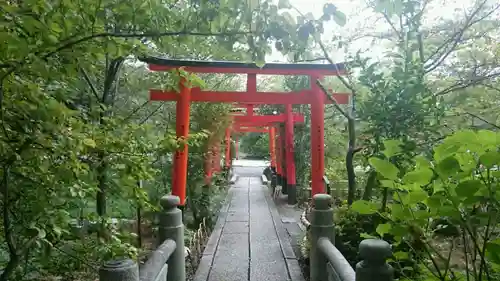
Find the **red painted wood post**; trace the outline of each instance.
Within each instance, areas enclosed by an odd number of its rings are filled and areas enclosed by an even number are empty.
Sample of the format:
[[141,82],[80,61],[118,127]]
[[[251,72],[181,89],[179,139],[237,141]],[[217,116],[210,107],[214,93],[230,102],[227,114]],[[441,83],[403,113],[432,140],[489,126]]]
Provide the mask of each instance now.
[[246,112],[247,116],[253,116],[254,106],[251,104],[247,104],[246,107]]
[[276,146],[275,144],[276,152],[276,167],[277,179],[277,183],[278,185],[282,185],[282,172],[283,174],[282,166],[282,162],[281,151],[282,153],[281,146],[281,137],[278,130],[278,133],[276,137]]
[[271,164],[271,168],[275,173],[276,169],[276,164],[275,137],[275,129],[272,125],[270,128],[269,126],[269,148]]
[[321,89],[316,85],[316,80],[322,78],[318,76],[311,76],[310,79],[311,88],[313,91],[311,106],[311,179],[312,196],[319,193],[325,193],[323,181],[324,169],[324,95]]
[[[188,165],[188,146],[186,142],[174,155],[174,173],[172,181],[172,195],[180,197],[180,206],[184,206],[186,194],[187,171]],[[187,139],[189,132],[190,110],[190,100],[191,88],[187,87],[186,81],[183,77],[179,83],[180,93],[179,98],[176,104],[176,134],[177,138]]]
[[293,205],[297,203],[296,184],[296,172],[295,168],[294,145],[294,125],[292,112],[293,110],[291,104],[286,104],[286,111],[287,119],[285,123],[285,131],[286,137],[285,141],[286,145],[287,174],[287,193],[288,195],[287,202],[289,205]]
[[212,176],[212,170],[213,166],[212,161],[213,157],[212,156],[212,149],[210,143],[209,144],[206,154],[204,170],[205,168],[205,183],[206,185],[210,185]]
[[286,141],[285,124],[281,123],[279,127],[279,129],[281,137],[280,139],[281,143],[281,149],[282,169],[282,193],[284,194],[288,194],[288,189],[287,191],[288,186],[287,169],[287,150]]
[[238,160],[239,158],[239,140],[238,136],[235,136],[235,159]]
[[231,161],[231,157],[230,150],[231,144],[230,137],[231,131],[230,127],[228,127],[226,128],[225,137],[225,169],[229,170],[230,169]]
[[216,144],[215,149],[215,155],[216,160],[215,165],[215,170],[216,172],[220,172],[221,170],[221,163],[220,142],[219,140]]
[[211,155],[211,172],[212,176],[215,171],[216,154],[215,153],[215,145],[213,144],[212,143],[210,151]]

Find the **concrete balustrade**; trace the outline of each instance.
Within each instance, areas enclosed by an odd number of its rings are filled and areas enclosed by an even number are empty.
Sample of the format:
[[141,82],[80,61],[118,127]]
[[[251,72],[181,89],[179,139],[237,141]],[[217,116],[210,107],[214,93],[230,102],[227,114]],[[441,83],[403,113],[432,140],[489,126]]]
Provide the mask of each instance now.
[[311,212],[311,216],[310,229],[311,233],[310,268],[310,281],[392,281],[394,278],[394,270],[386,261],[392,254],[390,245],[386,241],[378,239],[367,239],[362,241],[359,246],[359,253],[362,261],[357,264],[355,270],[352,268],[342,254],[338,251],[334,245],[335,234],[334,227],[332,201],[332,196],[325,194],[318,194],[313,197],[313,208]]
[[159,216],[160,219],[158,248],[152,252],[147,261],[139,268],[137,262],[129,259],[112,261],[106,263],[99,269],[99,281],[186,281],[184,242],[184,226],[182,220],[182,213],[178,206],[180,202],[179,196],[163,196],[160,202],[162,209]]

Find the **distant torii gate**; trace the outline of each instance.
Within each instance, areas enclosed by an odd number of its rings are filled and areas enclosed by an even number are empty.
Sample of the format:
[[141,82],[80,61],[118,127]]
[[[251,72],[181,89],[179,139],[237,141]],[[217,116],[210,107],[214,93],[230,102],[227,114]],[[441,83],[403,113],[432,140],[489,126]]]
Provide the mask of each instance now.
[[[235,115],[243,124],[238,124],[246,126],[248,125],[257,126],[262,125],[262,122],[254,123],[258,120],[252,117],[259,117],[261,121],[265,119],[273,123],[269,128],[269,147],[271,162],[271,168],[277,175],[277,181],[282,187],[283,194],[288,194],[288,204],[292,205],[297,203],[296,184],[296,178],[294,154],[294,145],[293,141],[294,137],[294,123],[304,123],[304,115],[293,113],[291,105],[286,106],[286,111],[284,114],[274,115],[253,115],[253,109],[254,105],[250,104],[245,105],[247,115]],[[284,130],[280,130],[279,138],[275,140],[276,131],[275,124],[284,124]],[[226,162],[226,166],[229,166],[229,162]],[[250,122],[252,118],[254,122]],[[274,150],[276,146],[278,150]],[[277,141],[277,146],[274,142]]]
[[[288,106],[295,104],[311,104],[311,171],[312,195],[319,193],[324,193],[324,186],[322,182],[324,173],[324,105],[331,102],[325,98],[321,89],[316,85],[315,80],[320,79],[328,75],[345,75],[345,68],[343,64],[288,64],[270,63],[261,68],[249,63],[229,62],[187,61],[149,57],[144,57],[142,61],[148,63],[150,71],[167,71],[183,67],[185,71],[199,73],[218,73],[247,74],[247,87],[246,92],[225,91],[203,91],[198,88],[188,88],[183,78],[179,83],[180,94],[173,91],[150,90],[150,101],[177,101],[176,110],[176,133],[178,138],[187,138],[189,131],[189,120],[190,102],[235,102],[253,104],[282,104]],[[273,75],[309,75],[311,89],[286,93],[274,92],[257,92],[256,74]],[[172,194],[180,197],[180,205],[184,205],[186,192],[187,162],[188,148],[186,143],[182,149],[175,152]],[[340,104],[347,104],[349,100],[349,94],[333,94],[332,97]]]

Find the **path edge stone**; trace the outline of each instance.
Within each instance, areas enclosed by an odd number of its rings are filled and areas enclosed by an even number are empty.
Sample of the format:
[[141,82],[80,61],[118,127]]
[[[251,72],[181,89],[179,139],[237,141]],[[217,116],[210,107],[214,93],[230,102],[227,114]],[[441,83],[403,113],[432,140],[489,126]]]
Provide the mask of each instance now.
[[[234,183],[230,183],[230,187],[226,196],[222,207],[217,215],[217,219],[216,223],[206,244],[195,273],[192,281],[207,281],[212,268],[213,263],[215,255],[222,233],[222,231],[226,221],[229,208],[230,208],[232,196],[231,192],[229,190]],[[237,176],[235,181],[236,183]]]
[[283,257],[284,257],[289,276],[291,281],[305,281],[300,265],[292,247],[290,239],[288,236],[286,229],[281,220],[281,218],[274,200],[272,200],[271,195],[268,190],[265,194],[266,199],[271,215],[280,246]]

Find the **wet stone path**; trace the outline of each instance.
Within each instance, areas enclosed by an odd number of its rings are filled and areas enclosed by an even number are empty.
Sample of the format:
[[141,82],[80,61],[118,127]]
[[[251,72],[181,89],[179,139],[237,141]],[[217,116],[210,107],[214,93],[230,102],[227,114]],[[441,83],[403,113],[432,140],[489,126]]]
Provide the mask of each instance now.
[[194,279],[196,281],[304,281],[299,265],[293,251],[287,234],[275,205],[270,196],[267,186],[261,184],[260,173],[251,177],[240,177],[230,188],[227,201],[220,214],[214,230],[207,245]]

